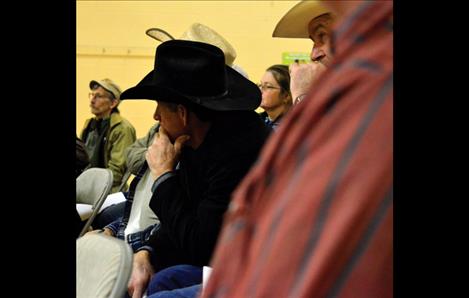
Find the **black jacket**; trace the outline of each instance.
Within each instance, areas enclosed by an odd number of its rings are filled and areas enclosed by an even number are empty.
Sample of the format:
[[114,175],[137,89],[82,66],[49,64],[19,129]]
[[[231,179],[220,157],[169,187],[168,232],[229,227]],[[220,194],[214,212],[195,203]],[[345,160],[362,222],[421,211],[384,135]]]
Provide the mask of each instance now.
[[84,142],[76,136],[76,178],[86,169],[89,164],[89,157],[86,151]]
[[180,166],[174,175],[163,181],[154,191],[150,204],[151,208],[161,221],[161,228],[148,243],[153,249],[152,261],[157,271],[166,267],[178,264],[190,264],[200,266],[209,264],[222,223],[223,217],[231,198],[231,194],[258,157],[261,148],[271,131],[263,122],[256,112],[226,112],[218,119],[213,121],[212,125],[203,142],[196,151],[188,147],[183,148],[180,158]]

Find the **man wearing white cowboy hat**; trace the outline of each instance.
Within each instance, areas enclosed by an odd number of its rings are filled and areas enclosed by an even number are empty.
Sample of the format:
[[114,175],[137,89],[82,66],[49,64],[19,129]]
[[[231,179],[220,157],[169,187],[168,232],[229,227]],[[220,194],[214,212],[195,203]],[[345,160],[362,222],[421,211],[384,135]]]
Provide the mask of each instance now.
[[293,100],[293,104],[297,104],[305,97],[313,82],[330,64],[333,57],[330,41],[330,35],[331,29],[335,16],[330,9],[326,7],[319,1],[301,1],[288,11],[277,24],[272,35],[273,37],[294,38],[310,38],[314,43],[311,53],[311,61],[314,63],[302,64],[295,63],[290,66],[291,86],[291,91]]
[[[255,165],[234,193],[230,207],[227,212],[211,264],[213,270],[200,298],[217,297],[324,297],[359,298],[393,297],[393,15],[393,1],[366,1],[322,1],[338,15],[332,31],[334,60],[330,66],[317,80],[318,88],[312,87],[304,101],[287,115],[281,127],[272,135]],[[299,29],[306,35],[307,19]]]
[[123,92],[120,99],[149,99],[159,102],[153,118],[160,122],[160,128],[146,154],[146,160],[154,181],[150,206],[161,222],[161,226],[134,255],[134,264],[128,292],[134,297],[141,297],[153,272],[177,264],[208,265],[220,230],[223,216],[229,204],[231,193],[247,172],[255,160],[263,144],[270,132],[254,110],[260,105],[261,95],[256,85],[225,64],[225,56],[219,48],[209,44],[182,40],[169,40],[157,46],[154,70],[135,86]]

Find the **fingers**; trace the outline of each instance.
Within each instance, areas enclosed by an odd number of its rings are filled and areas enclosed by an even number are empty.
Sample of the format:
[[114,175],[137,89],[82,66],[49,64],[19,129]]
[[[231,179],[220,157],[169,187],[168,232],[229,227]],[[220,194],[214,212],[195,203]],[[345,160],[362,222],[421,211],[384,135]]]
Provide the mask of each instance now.
[[[302,67],[302,65],[307,64],[309,63],[300,63],[300,60],[297,59],[295,59],[294,62],[289,65],[289,72],[291,73],[298,70],[298,69]],[[301,61],[305,61],[303,60],[301,60]]]
[[299,63],[295,61],[295,62],[289,65],[289,71],[291,74],[293,70],[294,71],[299,67]]
[[152,160],[151,159],[151,154],[150,152],[151,148],[149,147],[147,151],[145,153],[145,159],[149,165],[150,163],[151,165]]
[[190,138],[190,136],[188,135],[180,135],[175,141],[174,147],[176,154],[179,154],[181,151],[182,147],[186,141],[187,142]]
[[158,134],[160,135],[158,136],[164,136],[168,137],[167,131],[161,126],[160,126]]
[[[150,147],[156,144],[160,138],[164,138],[169,139],[168,135],[167,134],[166,130],[164,130],[164,128],[160,126],[158,131],[154,134],[153,139],[150,146],[149,147]],[[151,148],[147,148],[149,149]]]
[[141,298],[143,293],[142,292],[142,288],[138,287],[136,287],[133,292],[132,297],[133,298]]
[[137,269],[134,265],[132,272],[132,274],[127,286],[127,291],[130,297],[134,298],[135,297],[141,298],[143,293],[142,292],[142,287],[139,285],[138,280],[138,267]]
[[132,281],[132,275],[128,283],[127,288],[128,286],[127,291],[129,296],[131,297],[133,296],[134,288]]

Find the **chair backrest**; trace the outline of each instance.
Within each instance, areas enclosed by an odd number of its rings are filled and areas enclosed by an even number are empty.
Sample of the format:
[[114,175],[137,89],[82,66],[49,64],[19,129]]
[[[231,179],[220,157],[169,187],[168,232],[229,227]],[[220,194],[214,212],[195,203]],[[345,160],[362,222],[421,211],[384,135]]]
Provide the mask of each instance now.
[[76,179],[76,203],[79,203],[92,205],[92,214],[88,219],[79,236],[80,238],[87,231],[100,209],[104,201],[111,190],[113,181],[113,175],[111,169],[101,168],[88,168]]
[[125,241],[102,234],[88,234],[76,240],[76,298],[85,298],[93,297],[97,298],[112,297],[124,297],[130,277],[132,269],[133,253],[130,247]]

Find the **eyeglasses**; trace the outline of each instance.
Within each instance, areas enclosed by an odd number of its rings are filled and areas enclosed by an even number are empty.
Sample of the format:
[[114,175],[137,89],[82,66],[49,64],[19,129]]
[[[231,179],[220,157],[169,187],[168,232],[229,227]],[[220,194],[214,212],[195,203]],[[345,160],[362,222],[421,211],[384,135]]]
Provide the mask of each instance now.
[[266,85],[258,84],[257,86],[262,90],[260,91],[270,90],[277,89],[281,89],[280,87],[276,87],[271,85]]
[[110,98],[109,96],[98,93],[95,93],[91,92],[88,94],[89,98],[89,99],[93,99],[94,98],[99,99],[106,98]]

